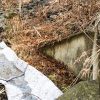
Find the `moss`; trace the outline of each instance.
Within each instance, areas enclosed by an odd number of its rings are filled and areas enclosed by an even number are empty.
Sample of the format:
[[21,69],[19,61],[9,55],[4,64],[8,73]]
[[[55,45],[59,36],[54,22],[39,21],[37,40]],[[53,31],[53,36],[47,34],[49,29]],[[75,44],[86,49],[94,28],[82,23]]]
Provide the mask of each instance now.
[[67,90],[65,94],[64,92],[64,96],[63,94],[60,98],[57,99],[60,100],[100,100],[99,98],[98,91],[98,87],[99,89],[98,84],[98,83],[94,81],[84,81],[86,82],[81,82],[76,85],[68,90]]

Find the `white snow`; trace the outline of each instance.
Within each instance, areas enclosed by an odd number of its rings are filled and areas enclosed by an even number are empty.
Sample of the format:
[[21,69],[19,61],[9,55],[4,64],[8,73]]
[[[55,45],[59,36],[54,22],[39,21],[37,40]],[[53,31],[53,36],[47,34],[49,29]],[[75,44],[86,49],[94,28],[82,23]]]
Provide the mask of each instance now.
[[[0,69],[3,69],[0,72],[0,83],[4,84],[6,89],[7,97],[8,95],[8,100],[54,100],[59,97],[59,96],[63,94],[61,90],[57,88],[51,80],[50,80],[44,75],[39,71],[32,66],[27,63],[19,58],[17,56],[14,51],[7,46],[4,42],[1,42],[0,45]],[[6,63],[6,61],[9,65],[9,63],[13,65],[12,66],[10,65],[8,66],[4,64],[3,66],[3,63]],[[7,70],[8,68],[10,73],[8,73]],[[7,73],[9,74],[8,77],[7,75],[6,77]],[[17,75],[15,74],[17,71]],[[7,80],[8,79],[10,80]]]

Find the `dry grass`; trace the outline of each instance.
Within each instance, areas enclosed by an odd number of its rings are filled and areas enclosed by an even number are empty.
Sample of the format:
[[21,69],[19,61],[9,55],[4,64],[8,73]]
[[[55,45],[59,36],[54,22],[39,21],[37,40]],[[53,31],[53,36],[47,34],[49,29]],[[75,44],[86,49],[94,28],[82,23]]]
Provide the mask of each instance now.
[[[97,0],[91,0],[85,1],[87,0],[82,1],[78,0],[52,0],[52,2],[49,2],[49,5],[44,6],[38,5],[36,8],[36,12],[33,14],[37,17],[33,18],[30,18],[30,15],[27,14],[28,18],[23,20],[24,19],[18,16],[20,15],[17,15],[11,18],[12,19],[7,19],[7,24],[8,28],[6,38],[11,42],[15,42],[13,43],[19,44],[19,42],[20,41],[21,45],[23,43],[21,40],[22,37],[24,39],[23,35],[24,37],[25,35],[25,40],[27,35],[28,35],[28,39],[30,38],[30,41],[32,38],[30,37],[34,36],[40,36],[40,37],[44,35],[48,36],[50,34],[54,37],[59,37],[60,35],[63,37],[70,33],[73,33],[81,31],[80,29],[80,25],[84,30],[87,27],[96,14],[100,9],[100,2]],[[6,4],[3,6],[7,8],[5,9],[11,9],[10,5],[16,4],[17,7],[15,9],[18,7],[16,3],[17,3],[17,1],[9,0],[9,2],[6,0],[4,0],[3,3],[4,4]],[[31,0],[25,0],[26,3],[30,1]],[[19,39],[19,41],[18,42],[18,37]],[[24,15],[23,12],[22,15]],[[50,20],[52,19],[53,21]],[[10,6],[7,6],[8,5]],[[15,41],[12,41],[13,40]],[[25,47],[26,49],[26,46]]]
[[[68,34],[80,32],[80,27],[84,30],[86,29],[98,12],[100,12],[100,1],[98,0],[81,0],[83,1],[77,0],[53,0],[51,1],[53,2],[49,1],[48,5],[43,5],[39,4],[35,6],[35,10],[34,15],[33,17],[29,11],[27,14],[24,14],[24,12],[22,12],[21,17],[18,12],[14,12],[16,15],[11,17],[6,20],[7,27],[6,34],[5,38],[11,43],[12,47],[12,49],[16,51],[20,58],[22,58],[29,63],[34,66],[45,74],[49,77],[61,88],[66,87],[66,84],[68,80],[65,78],[69,75],[70,78],[71,76],[72,75],[67,73],[67,75],[65,71],[61,66],[62,69],[56,69],[58,68],[53,66],[58,66],[52,63],[44,57],[39,56],[39,53],[36,51],[39,44],[43,42],[50,41],[54,39],[58,40],[68,35]],[[17,0],[3,0],[2,3],[3,7],[5,10],[6,11],[14,9],[13,11],[16,11],[17,7],[18,9],[18,4]],[[24,1],[22,6],[25,4],[29,5],[28,4],[30,0],[26,0]],[[62,80],[62,83],[60,87],[59,84],[61,82]],[[70,81],[67,85],[71,83],[71,79]],[[33,11],[32,9],[31,13]]]

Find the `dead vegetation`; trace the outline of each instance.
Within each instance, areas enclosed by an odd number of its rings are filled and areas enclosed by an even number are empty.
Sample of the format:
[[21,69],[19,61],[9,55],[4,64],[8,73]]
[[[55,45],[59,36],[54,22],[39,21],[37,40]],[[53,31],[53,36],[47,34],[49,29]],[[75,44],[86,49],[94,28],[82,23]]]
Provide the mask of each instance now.
[[41,3],[40,1],[36,2],[33,5],[32,1],[26,0],[27,3],[22,3],[22,12],[21,17],[18,11],[18,4],[17,0],[3,0],[2,3],[3,8],[7,18],[6,21],[7,28],[5,33],[6,33],[5,37],[7,41],[9,41],[13,50],[15,50],[19,56],[21,58],[28,62],[42,72],[52,80],[53,80],[60,89],[65,90],[67,85],[69,85],[72,81],[74,77],[73,73],[68,70],[64,65],[58,62],[53,59],[45,57],[44,55],[39,52],[38,53],[38,48],[39,44],[43,43],[45,44],[49,41],[56,40],[60,40],[64,37],[65,37],[69,34],[74,34],[80,32],[89,28],[89,26],[90,22],[93,26],[94,21],[92,24],[91,22],[96,15],[100,10],[100,1],[98,0],[50,0],[47,2]]

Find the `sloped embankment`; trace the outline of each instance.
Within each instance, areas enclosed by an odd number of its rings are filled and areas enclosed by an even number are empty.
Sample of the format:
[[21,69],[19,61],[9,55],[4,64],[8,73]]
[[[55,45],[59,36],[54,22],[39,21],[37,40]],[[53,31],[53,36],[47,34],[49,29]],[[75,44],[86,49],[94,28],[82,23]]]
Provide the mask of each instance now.
[[[86,28],[88,24],[94,15],[94,14],[100,10],[98,0],[96,0],[92,2],[86,1],[86,2],[78,0],[57,0],[57,2],[53,2],[53,0],[39,0],[36,2],[32,0],[30,0],[31,2],[26,4],[22,6],[22,14],[21,18],[19,18],[18,13],[18,4],[16,3],[12,4],[13,2],[12,3],[11,1],[11,6],[8,12],[8,7],[7,10],[8,15],[10,10],[11,11],[10,16],[7,17],[7,24],[8,28],[6,32],[7,33],[5,38],[9,41],[10,41],[12,49],[16,51],[16,52],[19,56],[21,58],[28,62],[47,76],[59,87],[63,90],[72,82],[75,77],[73,73],[69,70],[67,66],[65,67],[66,66],[62,63],[44,55],[40,52],[39,51],[40,46],[41,48],[41,44],[45,45],[50,43],[54,44],[54,41],[58,41],[63,39],[61,38],[67,37],[69,33],[78,33],[80,30],[79,26],[83,26],[82,29]],[[46,4],[43,2],[47,1],[47,3]],[[7,5],[6,7],[5,5],[5,11],[6,9]],[[10,3],[10,2],[8,3],[9,5]],[[14,16],[11,15],[15,14],[14,15]],[[14,0],[10,0],[12,1]]]

